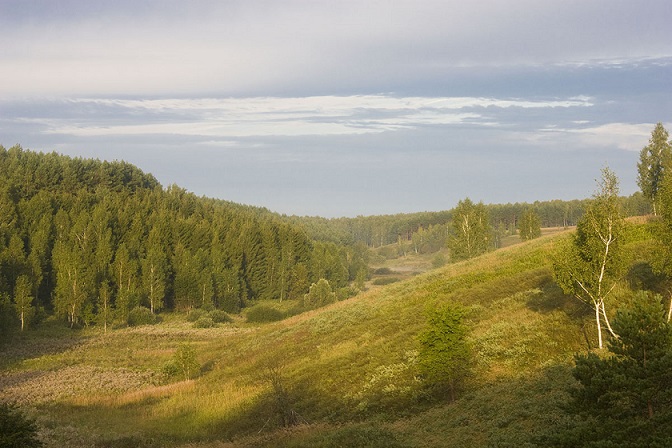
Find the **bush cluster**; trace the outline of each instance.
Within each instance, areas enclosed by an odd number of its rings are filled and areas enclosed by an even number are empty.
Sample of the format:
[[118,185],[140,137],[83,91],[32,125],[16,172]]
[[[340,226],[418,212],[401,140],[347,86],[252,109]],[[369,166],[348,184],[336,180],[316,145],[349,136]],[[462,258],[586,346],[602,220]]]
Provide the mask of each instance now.
[[257,323],[272,322],[279,321],[285,318],[285,313],[277,309],[267,306],[263,305],[259,305],[252,308],[247,312],[247,322]]
[[211,328],[220,323],[228,323],[233,322],[231,318],[225,311],[214,309],[209,311],[198,308],[190,311],[186,318],[188,322],[192,322],[195,328]]
[[153,314],[149,308],[138,306],[130,311],[129,313],[127,322],[129,326],[151,325],[157,323],[157,316]]

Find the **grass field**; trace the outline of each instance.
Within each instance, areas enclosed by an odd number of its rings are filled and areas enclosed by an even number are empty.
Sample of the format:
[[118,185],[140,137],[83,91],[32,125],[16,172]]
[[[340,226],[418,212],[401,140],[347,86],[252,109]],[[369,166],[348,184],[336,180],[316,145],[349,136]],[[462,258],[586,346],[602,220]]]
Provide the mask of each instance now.
[[[436,269],[408,270],[415,273],[387,286],[377,286],[348,300],[271,323],[250,325],[241,317],[213,328],[197,329],[182,316],[167,314],[159,325],[115,329],[106,334],[94,327],[73,332],[58,322],[47,322],[38,330],[24,333],[1,347],[0,399],[16,401],[38,420],[46,446],[118,447],[137,446],[224,447],[270,446],[287,447],[340,446],[417,447],[531,446],[542,430],[563,423],[561,408],[573,383],[570,372],[573,354],[586,349],[595,336],[585,309],[573,299],[565,297],[553,281],[550,256],[557,241],[565,236],[555,233],[530,242],[512,245],[480,257]],[[453,403],[430,396],[417,375],[418,336],[425,326],[426,310],[446,302],[458,302],[469,310],[470,343],[476,360],[466,388]],[[178,347],[187,344],[195,352],[201,374],[189,381],[165,375]],[[279,428],[275,384],[281,384],[299,424],[291,429]],[[411,260],[401,260],[389,269],[396,270]],[[291,309],[291,301],[273,305]]]

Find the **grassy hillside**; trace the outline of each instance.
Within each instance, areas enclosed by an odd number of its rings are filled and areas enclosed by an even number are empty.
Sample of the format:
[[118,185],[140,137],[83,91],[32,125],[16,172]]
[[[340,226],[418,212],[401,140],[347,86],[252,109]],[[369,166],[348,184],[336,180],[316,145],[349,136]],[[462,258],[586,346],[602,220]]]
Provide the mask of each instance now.
[[[594,338],[589,323],[582,332],[584,311],[573,299],[564,297],[552,281],[550,255],[556,242],[567,234],[557,234],[506,248],[466,262],[449,265],[326,307],[271,324],[253,325],[240,320],[214,328],[198,329],[178,315],[166,315],[160,325],[118,329],[104,334],[91,328],[76,332],[52,324],[2,345],[0,399],[16,399],[36,416],[49,446],[193,446],[204,447],[283,446],[288,447],[339,446],[526,446],[543,429],[563,421],[558,407],[566,400],[566,389],[572,382],[569,367],[573,353],[587,348],[587,340]],[[417,376],[418,335],[425,326],[425,310],[451,300],[469,308],[470,341],[476,361],[466,389],[454,404],[428,396]],[[166,377],[164,371],[178,347],[186,342],[195,349],[202,374],[192,381]],[[291,430],[278,429],[273,380],[282,387],[300,425]]]

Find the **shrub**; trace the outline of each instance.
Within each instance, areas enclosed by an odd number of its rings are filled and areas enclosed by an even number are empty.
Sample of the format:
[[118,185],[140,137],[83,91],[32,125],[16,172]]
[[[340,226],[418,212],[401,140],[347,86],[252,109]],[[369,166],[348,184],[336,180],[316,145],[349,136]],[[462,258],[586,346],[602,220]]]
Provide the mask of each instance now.
[[0,403],[0,447],[15,448],[25,448],[40,447],[44,444],[37,438],[37,426],[34,420],[27,418],[15,405],[6,403]]
[[211,317],[207,316],[204,316],[200,318],[195,322],[194,323],[194,327],[197,328],[211,328],[215,326],[215,322],[214,321]]
[[183,343],[177,349],[171,361],[164,365],[162,372],[168,377],[180,377],[185,380],[191,379],[196,377],[200,371],[200,365],[197,360],[194,347],[187,343]]
[[386,267],[382,267],[374,270],[374,275],[389,275],[393,274],[393,272],[390,268]]
[[149,308],[138,306],[130,311],[128,317],[127,321],[129,326],[136,326],[153,324],[157,321],[156,317]]
[[375,279],[374,279],[372,283],[374,285],[378,285],[378,286],[391,284],[400,281],[400,279],[396,277],[383,277]]
[[438,268],[443,266],[447,263],[445,256],[442,254],[437,254],[432,260],[432,267],[434,268]]
[[427,326],[419,338],[420,342],[419,363],[420,371],[428,385],[448,389],[451,401],[456,400],[456,393],[462,383],[468,375],[472,359],[471,350],[466,338],[469,330],[464,321],[466,310],[458,305],[449,304],[428,310],[428,319]]
[[336,295],[333,291],[327,279],[321,278],[318,282],[311,285],[308,293],[304,295],[304,299],[303,303],[304,307],[310,309],[320,307],[336,301]]
[[247,313],[247,321],[257,323],[280,321],[285,317],[285,314],[281,311],[271,307],[262,305],[251,307]]
[[231,317],[224,311],[220,310],[214,310],[209,313],[209,317],[211,318],[214,323],[229,323],[233,321]]
[[340,301],[348,299],[348,298],[356,296],[361,291],[356,287],[351,285],[346,287],[340,288],[335,291],[337,300]]
[[194,309],[190,310],[186,317],[187,321],[191,322],[195,322],[204,317],[207,313],[205,310],[197,308],[198,309]]

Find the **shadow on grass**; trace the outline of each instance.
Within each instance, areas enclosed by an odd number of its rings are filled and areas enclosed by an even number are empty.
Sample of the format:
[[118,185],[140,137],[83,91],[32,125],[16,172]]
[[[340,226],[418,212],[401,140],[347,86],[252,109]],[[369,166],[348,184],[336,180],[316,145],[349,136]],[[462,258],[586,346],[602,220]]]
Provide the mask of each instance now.
[[72,330],[60,322],[52,321],[46,321],[37,329],[28,329],[23,332],[10,334],[0,344],[0,371],[11,368],[26,360],[39,358],[43,356],[55,355],[72,350],[83,344],[88,339],[76,330]]
[[559,286],[554,281],[547,281],[541,288],[539,293],[534,295],[529,298],[526,304],[527,308],[533,311],[545,314],[557,311],[562,311],[568,316],[573,319],[580,319],[587,315],[592,310],[582,302],[571,296],[565,294]]

